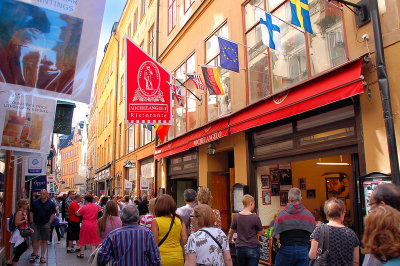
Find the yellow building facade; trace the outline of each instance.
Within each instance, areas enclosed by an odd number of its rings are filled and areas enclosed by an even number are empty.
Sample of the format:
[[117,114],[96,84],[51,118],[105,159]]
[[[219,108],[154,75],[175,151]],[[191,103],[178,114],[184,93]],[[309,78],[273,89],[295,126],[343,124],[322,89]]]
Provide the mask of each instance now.
[[75,178],[79,173],[79,168],[81,161],[81,148],[82,144],[81,140],[82,136],[78,133],[79,131],[79,125],[76,125],[71,139],[68,146],[62,149],[61,150],[61,181],[65,182],[60,187],[60,192],[67,192],[71,190],[77,191],[78,187],[75,183]]
[[[174,196],[179,206],[183,205],[183,190],[190,187],[207,186],[212,190],[214,207],[220,209],[225,216],[225,228],[229,226],[231,214],[240,209],[240,202],[234,199],[236,193],[250,193],[256,198],[260,217],[264,225],[268,225],[276,211],[286,204],[288,190],[292,187],[301,187],[306,206],[318,217],[321,206],[327,198],[334,196],[342,198],[348,207],[346,220],[358,233],[362,232],[362,218],[367,209],[367,185],[363,188],[363,176],[372,172],[390,174],[388,155],[388,145],[383,117],[382,105],[374,66],[371,62],[375,63],[371,22],[357,29],[353,13],[345,7],[341,8],[325,1],[309,0],[310,15],[314,33],[310,34],[290,24],[291,14],[289,1],[252,0],[248,1],[219,1],[171,0],[160,6],[160,63],[175,76],[175,85],[182,83],[203,100],[198,102],[187,90],[182,88],[185,107],[174,106],[174,124],[169,133],[167,142],[156,147],[155,157],[159,162],[158,185]],[[398,40],[399,18],[395,15],[399,8],[399,2],[380,1],[383,39],[390,86],[395,131],[399,136],[399,99],[396,60],[399,53]],[[202,90],[198,90],[186,74],[191,73],[202,74],[201,65],[220,66],[220,52],[217,36],[238,42],[239,73],[220,69],[221,82],[226,95],[214,96]],[[262,43],[260,22],[256,18],[257,10],[265,10],[280,19],[282,52],[270,49]],[[361,37],[365,32],[369,35],[368,46]],[[372,55],[372,60],[361,60],[369,51]]]

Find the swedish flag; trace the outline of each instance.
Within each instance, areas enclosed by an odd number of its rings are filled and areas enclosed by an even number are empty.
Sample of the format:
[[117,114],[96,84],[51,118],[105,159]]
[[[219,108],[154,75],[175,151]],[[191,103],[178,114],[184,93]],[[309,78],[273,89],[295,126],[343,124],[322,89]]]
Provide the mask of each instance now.
[[313,33],[311,23],[310,17],[309,10],[308,0],[290,0],[290,2],[292,17],[291,23],[299,27],[312,34]]

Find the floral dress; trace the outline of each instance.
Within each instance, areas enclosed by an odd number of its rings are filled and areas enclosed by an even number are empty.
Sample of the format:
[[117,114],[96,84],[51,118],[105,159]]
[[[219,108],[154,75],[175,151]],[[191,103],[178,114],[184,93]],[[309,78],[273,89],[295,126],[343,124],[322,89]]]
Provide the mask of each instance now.
[[[189,236],[187,244],[185,246],[185,254],[196,254],[196,264],[207,265],[225,265],[223,255],[225,251],[229,251],[229,246],[227,237],[224,232],[220,229],[213,227],[209,227],[207,228],[203,228],[194,233]],[[204,230],[211,234],[219,243],[223,247],[220,249],[218,244],[205,232],[202,230]]]

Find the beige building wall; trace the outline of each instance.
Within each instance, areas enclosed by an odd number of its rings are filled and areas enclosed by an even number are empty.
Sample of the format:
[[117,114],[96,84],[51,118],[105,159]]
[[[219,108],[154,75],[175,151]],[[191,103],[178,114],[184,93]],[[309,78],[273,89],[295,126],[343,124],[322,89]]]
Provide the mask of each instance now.
[[[347,40],[350,58],[354,59],[368,53],[368,48],[372,55],[372,64],[368,64],[368,68],[364,68],[363,73],[365,76],[367,84],[364,94],[360,95],[361,103],[361,107],[366,168],[366,173],[377,172],[390,173],[390,164],[389,159],[385,125],[383,117],[383,112],[377,74],[374,66],[376,62],[374,51],[374,41],[371,22],[357,29],[354,20],[354,15],[351,11],[344,9],[346,25]],[[400,150],[400,83],[397,78],[400,74],[400,69],[398,66],[398,61],[400,57],[400,20],[399,16],[400,6],[400,1],[378,0],[379,6],[386,64],[389,80],[394,127],[396,133],[398,154]],[[369,38],[367,44],[362,38],[363,34],[368,34]]]

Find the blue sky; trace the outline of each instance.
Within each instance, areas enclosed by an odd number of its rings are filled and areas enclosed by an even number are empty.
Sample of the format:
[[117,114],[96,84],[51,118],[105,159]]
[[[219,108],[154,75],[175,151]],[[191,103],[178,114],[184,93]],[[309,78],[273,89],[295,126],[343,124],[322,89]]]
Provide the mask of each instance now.
[[[99,66],[102,60],[104,53],[104,48],[110,37],[112,27],[114,23],[118,21],[122,13],[124,7],[126,3],[126,0],[106,0],[105,12],[104,15],[99,43],[96,62],[95,73],[94,79],[96,79]],[[77,123],[85,118],[86,113],[88,113],[88,105],[81,103],[76,103],[76,107],[74,112],[73,121],[73,127]]]

